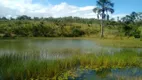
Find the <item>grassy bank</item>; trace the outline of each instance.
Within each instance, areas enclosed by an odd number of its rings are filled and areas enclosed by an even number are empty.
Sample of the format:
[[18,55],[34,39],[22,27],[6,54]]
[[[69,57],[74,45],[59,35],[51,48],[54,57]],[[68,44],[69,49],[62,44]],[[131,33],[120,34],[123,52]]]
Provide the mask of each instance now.
[[106,46],[117,47],[130,48],[142,48],[142,41],[139,39],[129,38],[125,38],[125,37],[121,39],[116,38],[112,38],[102,39],[94,39],[94,41],[96,41],[99,45]]
[[[75,54],[70,58],[51,60],[42,60],[34,59],[34,57],[33,57],[29,59],[26,57],[30,57],[31,56],[23,57],[19,55],[13,55],[7,56],[9,55],[4,55],[0,57],[0,79],[4,80],[15,79],[13,80],[18,80],[41,79],[53,79],[62,78],[58,76],[62,75],[61,74],[71,69],[74,69],[79,67],[84,68],[98,70],[109,68],[116,68],[133,67],[142,67],[142,53],[138,53],[130,51],[124,50],[119,53],[111,54],[79,54],[81,53]],[[67,74],[66,76],[68,76]],[[63,78],[65,78],[64,76]]]

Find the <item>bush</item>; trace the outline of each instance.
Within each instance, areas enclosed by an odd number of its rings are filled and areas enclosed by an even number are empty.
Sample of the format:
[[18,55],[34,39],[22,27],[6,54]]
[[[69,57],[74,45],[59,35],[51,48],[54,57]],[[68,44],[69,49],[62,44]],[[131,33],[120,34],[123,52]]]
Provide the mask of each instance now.
[[75,37],[77,37],[81,36],[85,34],[86,33],[78,28],[74,28],[72,31],[72,35]]
[[12,34],[7,32],[6,32],[3,37],[12,37]]
[[134,37],[136,38],[140,38],[140,35],[139,34],[135,34]]
[[140,33],[142,33],[140,31],[136,31],[134,34],[135,39],[136,38],[140,38],[141,37]]

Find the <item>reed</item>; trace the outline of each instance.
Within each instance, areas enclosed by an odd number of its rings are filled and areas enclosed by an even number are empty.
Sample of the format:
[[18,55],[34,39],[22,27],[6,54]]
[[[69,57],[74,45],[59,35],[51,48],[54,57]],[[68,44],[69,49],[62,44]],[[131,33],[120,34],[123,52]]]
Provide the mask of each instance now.
[[[91,69],[98,71],[103,69],[112,68],[116,68],[133,67],[141,67],[142,69],[142,53],[138,53],[133,51],[124,50],[120,52],[112,54],[104,54],[106,53],[100,54],[93,54],[95,53],[89,54],[83,54],[79,53],[77,54],[73,54],[73,56],[69,58],[60,59],[46,60],[41,60],[43,59],[38,60],[36,56],[35,60],[32,56],[32,59],[23,59],[23,56],[15,54],[16,55],[6,55],[0,56],[0,79],[3,80],[11,80],[9,79],[18,80],[40,79],[56,79],[60,78],[61,75],[69,70],[78,68],[78,67],[82,68]],[[30,55],[27,56],[30,58]],[[66,76],[68,76],[67,74]]]

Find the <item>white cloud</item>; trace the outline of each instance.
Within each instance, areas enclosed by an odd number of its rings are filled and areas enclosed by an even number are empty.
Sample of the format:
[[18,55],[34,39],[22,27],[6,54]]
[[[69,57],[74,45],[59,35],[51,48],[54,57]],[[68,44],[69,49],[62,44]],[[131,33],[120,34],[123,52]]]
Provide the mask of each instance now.
[[126,16],[127,15],[129,14],[116,14],[111,16],[116,19],[117,19],[117,17],[121,18]]
[[[49,3],[47,6],[37,3],[33,3],[32,0],[0,0],[0,16],[14,16],[12,17],[19,15],[27,15],[32,17],[36,16],[37,17],[51,17],[49,16],[56,17],[72,16],[74,16],[86,18],[96,18],[96,14],[92,12],[92,8],[93,10],[94,6],[88,6],[80,7],[72,5],[66,4],[68,3],[63,2],[57,5],[53,5]],[[119,16],[117,15],[113,15],[113,17]]]

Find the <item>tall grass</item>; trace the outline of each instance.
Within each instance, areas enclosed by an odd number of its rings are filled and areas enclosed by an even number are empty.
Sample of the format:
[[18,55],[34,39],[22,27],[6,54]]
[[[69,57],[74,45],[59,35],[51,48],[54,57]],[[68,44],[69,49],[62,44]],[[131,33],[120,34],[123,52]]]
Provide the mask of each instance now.
[[21,80],[38,79],[58,79],[61,74],[71,69],[75,69],[79,67],[83,68],[87,68],[91,69],[98,70],[109,68],[115,68],[132,67],[142,67],[142,53],[138,53],[130,51],[128,51],[124,50],[119,53],[111,54],[79,54],[75,54],[71,57],[70,58],[47,60],[38,60],[33,58],[28,60],[23,59],[23,57],[19,55],[14,54],[16,55],[7,56],[9,55],[4,55],[0,57],[0,80]]

